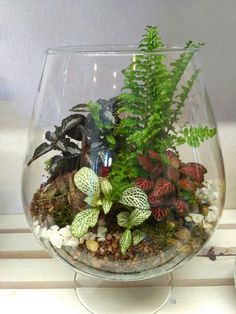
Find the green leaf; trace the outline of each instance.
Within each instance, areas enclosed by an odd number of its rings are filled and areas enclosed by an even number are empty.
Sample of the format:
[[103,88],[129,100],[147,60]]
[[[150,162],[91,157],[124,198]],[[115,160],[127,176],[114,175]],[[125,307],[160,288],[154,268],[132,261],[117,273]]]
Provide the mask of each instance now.
[[89,205],[92,207],[97,207],[97,204],[99,200],[99,196],[101,196],[97,193],[93,193],[95,194],[89,195],[86,197],[85,197],[84,201]]
[[129,249],[131,247],[132,243],[132,235],[131,230],[127,229],[123,234],[120,239],[120,248],[123,255],[126,253],[127,249]]
[[113,147],[116,143],[116,141],[113,135],[110,134],[106,136],[106,139],[110,145],[111,144]]
[[147,219],[150,217],[151,213],[151,211],[146,209],[139,209],[137,208],[131,213],[130,218],[130,223],[132,227],[135,226],[137,226],[141,224]]
[[110,194],[112,191],[112,186],[108,179],[104,178],[101,178],[100,183],[100,185],[102,192],[105,196]]
[[149,209],[150,207],[147,196],[142,190],[136,187],[132,187],[127,189],[122,193],[122,195],[120,201],[120,203],[127,206],[134,207],[141,209]]
[[180,133],[183,136],[179,136],[179,137],[177,140],[177,144],[181,143],[180,140],[183,142],[183,141],[192,147],[199,147],[202,141],[203,142],[211,138],[216,134],[216,129],[214,128],[210,129],[206,126],[204,127],[200,125],[198,127],[194,127],[190,126],[191,127],[186,127],[183,129],[182,129]]
[[140,230],[138,229],[134,229],[136,230],[132,231],[133,241],[133,245],[137,245],[138,244],[145,238],[145,234]]
[[85,167],[82,167],[74,176],[74,182],[77,188],[81,191],[87,195],[89,195],[93,196],[94,194],[98,194],[100,193],[99,180],[98,176],[96,175],[94,171],[89,168]]
[[118,225],[122,227],[127,228],[129,227],[129,221],[130,213],[126,211],[127,212],[121,212],[117,215],[117,219]]
[[95,124],[99,129],[103,129],[103,123],[100,117],[101,106],[97,102],[89,101],[88,105],[88,109],[90,112],[93,118]]
[[112,202],[108,200],[104,199],[102,201],[102,205],[104,213],[107,214],[110,210],[112,206]]
[[88,229],[94,227],[97,223],[99,215],[99,210],[90,208],[91,209],[86,209],[77,214],[74,219],[71,226],[71,232],[74,237],[79,238],[85,235],[88,231]]

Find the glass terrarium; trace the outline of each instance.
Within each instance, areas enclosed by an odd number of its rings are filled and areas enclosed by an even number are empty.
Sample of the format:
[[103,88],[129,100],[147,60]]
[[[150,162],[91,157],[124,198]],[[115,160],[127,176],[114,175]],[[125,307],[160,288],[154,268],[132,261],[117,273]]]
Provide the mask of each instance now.
[[23,199],[26,215],[35,235],[51,255],[61,260],[77,272],[91,275],[95,278],[125,283],[156,278],[168,273],[192,258],[213,234],[221,215],[224,202],[224,170],[215,121],[202,78],[202,69],[198,56],[201,45],[188,42],[184,48],[165,48],[155,27],[147,27],[146,32],[139,46],[89,47],[71,47],[48,49],[29,131],[29,143],[23,175]]

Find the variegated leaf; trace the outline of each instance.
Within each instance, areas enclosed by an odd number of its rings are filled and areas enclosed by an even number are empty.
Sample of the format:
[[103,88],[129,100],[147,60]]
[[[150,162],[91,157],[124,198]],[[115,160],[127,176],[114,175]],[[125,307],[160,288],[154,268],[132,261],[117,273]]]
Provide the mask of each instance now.
[[84,201],[89,205],[93,207],[96,207],[99,200],[99,194],[92,194],[94,195],[89,195],[86,197],[85,197]]
[[133,187],[126,189],[122,194],[120,201],[123,205],[134,207],[142,209],[149,209],[150,207],[150,206],[148,202],[147,195],[140,189],[136,187]]
[[104,178],[101,178],[100,182],[100,186],[103,194],[106,195],[108,195],[112,190],[112,186],[108,179]]
[[148,219],[151,214],[151,212],[152,211],[144,209],[146,210],[136,208],[131,214],[130,217],[130,223],[132,227],[135,226],[137,226],[141,224],[147,219]]
[[99,210],[90,208],[91,209],[86,209],[77,214],[74,219],[71,226],[71,232],[74,237],[79,238],[85,235],[90,227],[94,227],[97,223],[99,215]]
[[140,243],[145,237],[145,235],[141,230],[137,229],[132,232],[133,240],[133,245],[136,245]]
[[108,200],[104,199],[102,201],[102,205],[104,213],[107,214],[110,210],[112,206],[112,202]]
[[100,192],[99,179],[98,177],[92,169],[86,167],[82,167],[74,176],[74,182],[77,188],[81,191],[87,195],[99,194]]
[[122,254],[125,254],[128,248],[129,249],[131,247],[132,243],[132,235],[131,230],[127,229],[123,234],[120,239],[120,247]]
[[127,210],[126,212],[120,212],[117,216],[117,221],[119,226],[126,228],[129,226],[129,220],[130,214]]

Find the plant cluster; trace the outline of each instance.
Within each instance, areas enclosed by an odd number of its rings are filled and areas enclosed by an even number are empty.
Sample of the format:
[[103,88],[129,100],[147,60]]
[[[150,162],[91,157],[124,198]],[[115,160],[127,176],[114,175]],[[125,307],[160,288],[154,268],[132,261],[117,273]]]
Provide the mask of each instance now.
[[[116,224],[123,232],[120,238],[120,247],[123,255],[133,245],[139,244],[146,236],[140,225],[147,227],[151,216],[158,223],[170,216],[176,215],[180,217],[186,216],[196,201],[195,192],[202,184],[206,170],[200,163],[182,163],[178,153],[178,146],[184,143],[196,148],[204,141],[214,136],[217,131],[206,126],[189,126],[187,121],[179,126],[179,120],[193,85],[200,71],[196,69],[183,87],[180,82],[187,67],[195,52],[202,45],[188,42],[181,56],[171,63],[169,68],[165,63],[166,56],[162,50],[164,46],[160,37],[158,29],[152,26],[147,26],[145,34],[139,46],[141,54],[137,54],[128,67],[122,71],[124,78],[124,86],[120,95],[108,100],[100,99],[96,101],[90,101],[86,104],[79,104],[70,110],[74,113],[62,120],[61,126],[55,126],[55,132],[47,131],[44,138],[48,140],[37,147],[28,165],[41,156],[52,150],[60,151],[61,155],[55,155],[45,163],[49,176],[49,182],[71,171],[78,170],[74,176],[74,183],[78,190],[83,193],[84,207],[78,208],[79,212],[75,216],[71,226],[72,235],[79,238],[85,235],[89,229],[95,227],[101,214],[107,216],[115,208],[117,216]],[[107,155],[112,161],[111,165],[106,161]]]

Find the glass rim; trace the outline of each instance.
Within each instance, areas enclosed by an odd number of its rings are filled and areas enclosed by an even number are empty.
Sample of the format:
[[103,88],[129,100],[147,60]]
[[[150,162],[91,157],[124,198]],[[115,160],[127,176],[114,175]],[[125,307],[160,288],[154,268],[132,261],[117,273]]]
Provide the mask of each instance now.
[[166,46],[162,48],[150,51],[142,51],[138,49],[139,45],[89,45],[85,46],[84,44],[79,46],[66,46],[51,48],[47,48],[45,51],[46,55],[66,54],[93,55],[138,55],[151,54],[151,55],[155,54],[177,52],[192,52],[199,51],[199,48],[195,47],[186,48],[178,46]]

